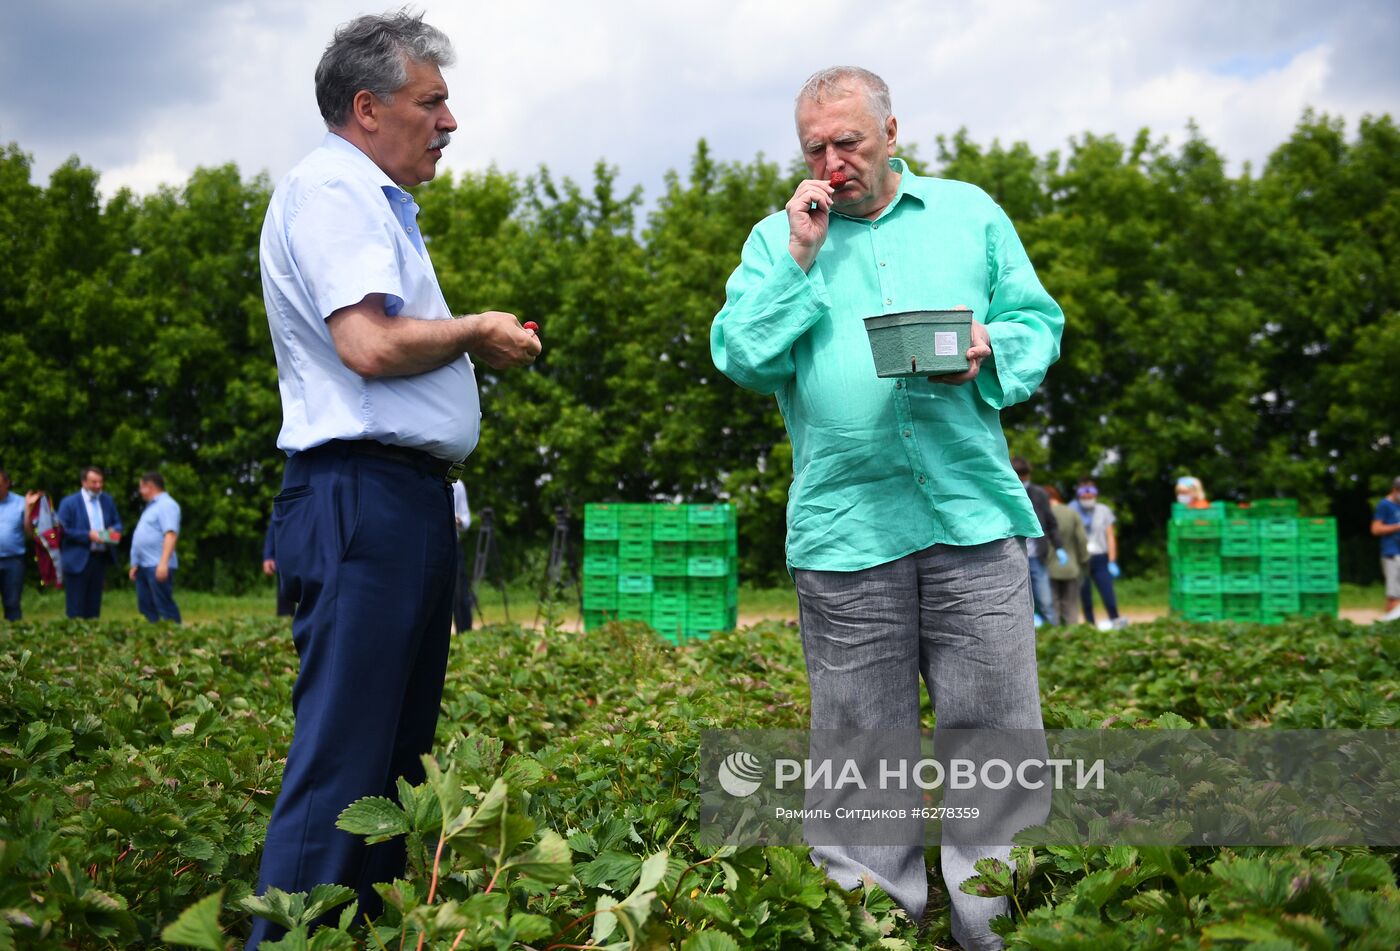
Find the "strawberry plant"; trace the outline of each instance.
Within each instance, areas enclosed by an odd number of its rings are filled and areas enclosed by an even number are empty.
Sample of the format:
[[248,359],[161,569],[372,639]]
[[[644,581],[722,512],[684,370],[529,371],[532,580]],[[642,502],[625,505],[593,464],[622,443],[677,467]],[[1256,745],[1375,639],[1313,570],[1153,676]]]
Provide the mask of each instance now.
[[[922,932],[876,887],[848,893],[827,880],[800,848],[708,848],[698,838],[698,733],[707,727],[802,727],[808,716],[805,670],[796,630],[770,623],[677,650],[638,626],[613,625],[582,635],[494,627],[455,638],[436,747],[424,783],[348,806],[341,827],[370,841],[402,836],[409,849],[405,876],[381,887],[387,908],[367,922],[347,889],[328,883],[306,894],[252,894],[260,847],[292,728],[288,701],[297,661],[284,624],[269,619],[167,630],[80,622],[11,625],[0,650],[0,948],[235,947],[255,912],[290,929],[272,948],[688,948],[929,948],[949,945],[946,896],[935,874],[930,914]],[[1393,947],[1400,945],[1400,903],[1393,850],[1020,846],[1008,865],[985,860],[965,889],[1011,898],[1011,914],[996,924],[1010,946],[1034,948]],[[1400,683],[1400,640],[1383,630],[1318,619],[1278,628],[1162,622],[1087,638],[1082,631],[1042,631],[1041,679],[1049,726],[1392,727]],[[310,934],[310,923],[326,916],[334,923]]]

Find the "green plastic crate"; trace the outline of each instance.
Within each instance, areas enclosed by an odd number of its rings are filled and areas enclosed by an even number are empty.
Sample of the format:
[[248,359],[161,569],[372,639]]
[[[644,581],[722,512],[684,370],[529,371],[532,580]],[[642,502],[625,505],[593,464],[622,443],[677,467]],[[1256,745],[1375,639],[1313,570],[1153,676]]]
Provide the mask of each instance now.
[[1310,537],[1304,537],[1300,536],[1298,540],[1298,550],[1300,554],[1323,555],[1335,558],[1338,551],[1338,543],[1336,538]]
[[618,619],[650,621],[652,594],[619,594],[617,614]]
[[722,630],[731,630],[735,625],[735,617],[729,609],[709,610],[699,610],[691,609],[687,611],[687,628],[713,631]]
[[1175,521],[1178,539],[1182,540],[1195,539],[1220,539],[1222,535],[1222,520],[1218,518],[1204,518],[1194,517]]
[[1292,554],[1271,554],[1260,557],[1260,573],[1277,574],[1296,574],[1299,569],[1299,561],[1297,556]]
[[1298,520],[1294,518],[1271,517],[1258,520],[1259,528],[1260,539],[1298,539]]
[[658,634],[674,643],[679,643],[685,639],[687,620],[685,613],[666,612],[654,610],[648,622]]
[[1223,602],[1222,595],[1217,594],[1182,594],[1180,601],[1179,611],[1187,620],[1214,621],[1223,619]]
[[1175,559],[1188,560],[1212,559],[1221,557],[1221,539],[1178,539],[1171,553]]
[[1257,554],[1252,556],[1223,556],[1221,560],[1221,574],[1248,574],[1257,575],[1261,570],[1261,560]]
[[617,611],[619,595],[615,587],[610,590],[597,588],[591,589],[585,587],[582,596],[582,608],[586,611]]
[[1240,594],[1257,594],[1262,591],[1261,576],[1257,573],[1229,573],[1221,575],[1221,591],[1225,594],[1235,593]]
[[1259,540],[1260,546],[1260,555],[1266,557],[1272,555],[1285,555],[1296,556],[1298,552],[1298,539],[1294,537],[1268,536],[1261,536]]
[[618,554],[620,558],[632,560],[639,559],[650,559],[653,554],[653,542],[649,535],[644,538],[629,538],[625,537],[618,542]]
[[1222,580],[1220,574],[1192,573],[1173,576],[1172,586],[1184,594],[1190,595],[1197,594],[1220,594],[1222,590]]
[[618,558],[616,554],[584,554],[582,569],[585,576],[614,576],[618,574]]
[[1336,593],[1339,588],[1339,579],[1338,574],[1335,569],[1327,572],[1303,572],[1299,574],[1297,588],[1300,593],[1319,594]]
[[1334,593],[1324,593],[1302,592],[1300,596],[1299,614],[1307,616],[1324,615],[1337,616],[1339,609],[1339,596]]
[[591,631],[613,619],[613,612],[601,610],[583,610],[584,631]]
[[670,592],[662,593],[653,591],[652,598],[652,608],[654,612],[665,612],[682,614],[686,612],[689,602],[688,595],[684,592]]
[[1262,572],[1260,576],[1262,590],[1264,594],[1281,593],[1298,593],[1298,575],[1291,573]]
[[687,611],[705,611],[736,610],[736,604],[734,600],[723,596],[718,597],[704,596],[689,596],[687,603]]
[[1335,574],[1338,570],[1338,562],[1335,554],[1309,553],[1305,552],[1300,554],[1297,560],[1297,565],[1299,573],[1318,572],[1330,572]]
[[1221,574],[1223,570],[1223,559],[1218,556],[1194,556],[1192,557],[1180,557],[1172,560],[1171,567],[1173,573],[1178,575],[1193,574]]
[[585,506],[584,537],[586,541],[593,540],[614,540],[618,538],[617,505],[602,503],[592,503]]
[[688,579],[683,573],[679,576],[653,575],[653,595],[659,595],[678,594],[683,596],[687,594],[688,588]]
[[688,560],[688,576],[693,577],[724,577],[731,573],[731,563],[727,557],[692,556]]
[[618,506],[617,519],[620,525],[645,525],[650,527],[653,520],[654,506],[649,503],[627,503]]
[[1224,502],[1217,502],[1211,503],[1205,508],[1198,508],[1182,504],[1178,502],[1172,502],[1172,520],[1185,519],[1219,519],[1227,516],[1229,509],[1228,504]]
[[717,504],[693,504],[688,507],[687,520],[690,525],[702,524],[710,524],[727,525],[735,522],[735,509],[731,504],[725,503]]
[[687,527],[687,539],[692,542],[707,541],[724,542],[729,538],[730,528],[727,524],[709,523],[690,523]]
[[1298,534],[1300,538],[1324,539],[1335,542],[1337,535],[1337,523],[1335,517],[1307,517],[1298,520]]
[[1227,592],[1222,595],[1222,613],[1225,619],[1240,621],[1258,621],[1261,615],[1262,596],[1259,592],[1249,593],[1233,593]]
[[628,558],[618,557],[618,574],[637,575],[650,575],[652,571],[652,558]]
[[1264,616],[1273,618],[1297,615],[1300,611],[1301,602],[1299,592],[1295,591],[1289,592],[1266,591],[1262,596],[1261,611]]
[[662,504],[653,507],[652,538],[659,541],[683,542],[687,539],[688,507],[684,505]]
[[733,602],[737,595],[737,583],[735,577],[731,575],[726,577],[689,577],[687,587],[688,594],[692,599],[699,598],[723,598]]
[[722,540],[700,541],[691,540],[686,547],[686,554],[690,557],[709,557],[726,558],[729,553],[729,546],[727,542]]
[[623,574],[618,576],[617,583],[617,589],[620,594],[652,594],[654,587],[653,577],[649,574]]
[[1223,522],[1223,532],[1221,540],[1221,552],[1223,557],[1234,557],[1257,556],[1260,552],[1256,520],[1232,518]]
[[660,576],[671,576],[686,577],[688,570],[688,558],[687,543],[680,541],[653,541],[652,574]]

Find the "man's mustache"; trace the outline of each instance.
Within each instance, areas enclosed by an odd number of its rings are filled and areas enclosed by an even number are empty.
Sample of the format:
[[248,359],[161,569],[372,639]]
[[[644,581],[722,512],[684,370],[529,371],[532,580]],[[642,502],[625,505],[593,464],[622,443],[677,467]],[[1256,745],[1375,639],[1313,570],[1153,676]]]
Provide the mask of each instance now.
[[430,142],[429,149],[441,149],[446,147],[451,141],[451,134],[443,131]]

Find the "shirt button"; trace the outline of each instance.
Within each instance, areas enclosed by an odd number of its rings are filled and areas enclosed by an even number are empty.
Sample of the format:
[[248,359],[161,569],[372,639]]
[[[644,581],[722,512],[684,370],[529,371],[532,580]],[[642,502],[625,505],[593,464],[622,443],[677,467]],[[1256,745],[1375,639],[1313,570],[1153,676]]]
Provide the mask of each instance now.
[[882,261],[878,263],[880,267],[884,267],[886,266],[886,262]]
[[892,299],[888,298],[885,299],[885,304],[888,305],[892,305]]
[[874,229],[878,230],[879,226],[880,227],[879,223],[875,223],[873,226]]
[[921,475],[918,478],[919,485],[920,484],[925,484],[925,476]]
[[902,380],[897,380],[895,386],[896,389],[902,389]]
[[407,233],[412,233],[414,229],[410,226],[405,229]]
[[401,197],[401,203],[406,203],[409,201],[408,197]]
[[903,437],[910,438],[912,435],[912,431],[906,428],[903,432]]

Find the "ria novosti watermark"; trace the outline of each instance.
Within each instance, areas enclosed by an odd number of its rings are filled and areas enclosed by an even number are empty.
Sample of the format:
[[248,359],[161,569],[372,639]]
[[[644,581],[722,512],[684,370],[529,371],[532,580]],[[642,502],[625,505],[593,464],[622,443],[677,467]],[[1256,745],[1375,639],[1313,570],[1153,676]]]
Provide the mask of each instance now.
[[702,735],[702,836],[730,844],[908,844],[914,842],[1170,845],[1400,845],[1400,730],[1228,730],[1104,729],[1055,731],[1004,730],[880,731],[708,731]]
[[867,778],[858,761],[848,758],[843,761],[778,758],[772,759],[772,777],[765,777],[759,760],[752,754],[742,750],[723,759],[715,773],[722,790],[739,799],[756,793],[768,781],[774,790],[784,790],[797,783],[803,790],[878,789],[910,789],[935,790],[945,787],[958,790],[1004,790],[1014,785],[1024,790],[1105,788],[1105,763],[1102,757],[1089,762],[1082,759],[1025,759],[1014,762],[996,757],[982,761],[955,757],[945,762],[929,757],[914,760],[881,758],[873,764],[873,775]]

